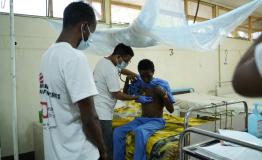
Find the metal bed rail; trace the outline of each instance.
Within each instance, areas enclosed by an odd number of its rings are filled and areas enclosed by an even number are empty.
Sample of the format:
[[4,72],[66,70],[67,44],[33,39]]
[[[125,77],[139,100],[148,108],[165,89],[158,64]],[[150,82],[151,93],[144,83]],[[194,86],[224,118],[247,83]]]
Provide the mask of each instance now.
[[[239,101],[229,102],[223,101],[220,103],[213,103],[206,105],[204,105],[200,108],[191,107],[186,113],[184,117],[184,129],[187,129],[189,123],[188,123],[190,115],[194,112],[204,110],[213,108],[215,111],[215,119],[217,115],[217,113],[216,109],[220,107],[226,107],[226,113],[225,111],[226,117],[226,121],[227,119],[227,107],[234,104],[243,103],[243,105],[245,113],[245,129],[249,128],[248,127],[248,106],[246,102],[244,101]],[[216,120],[215,121],[216,123]]]
[[177,95],[189,93],[195,92],[194,88],[176,88],[178,89],[174,89],[172,92],[172,95]]
[[260,146],[250,143],[246,142],[231,138],[223,136],[219,134],[213,132],[207,131],[200,129],[191,127],[187,129],[182,133],[181,133],[179,141],[179,148],[180,160],[184,160],[188,157],[186,156],[185,155],[184,148],[186,144],[187,143],[184,143],[186,138],[189,133],[193,133],[206,136],[212,138],[221,140],[229,142],[245,147],[256,150],[262,152],[262,146]]

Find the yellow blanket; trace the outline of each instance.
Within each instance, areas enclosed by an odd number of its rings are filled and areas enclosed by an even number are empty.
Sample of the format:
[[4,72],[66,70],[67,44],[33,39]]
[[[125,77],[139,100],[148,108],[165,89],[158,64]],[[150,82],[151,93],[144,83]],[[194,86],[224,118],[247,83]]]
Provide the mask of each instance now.
[[[183,131],[183,124],[184,118],[178,117],[165,113],[164,113],[163,117],[166,123],[165,129],[160,130],[155,133],[149,138],[147,143],[146,148],[147,159],[154,159],[158,160],[160,159],[171,160],[178,159],[178,138],[179,140],[178,134]],[[113,122],[113,127],[115,128],[123,125],[129,122],[135,118],[141,116],[141,109],[139,104],[134,102],[135,101],[131,101],[126,103],[126,105],[120,108],[115,109],[114,117]],[[129,133],[126,138],[126,160],[133,160],[134,144],[134,137],[133,133]],[[202,120],[193,118],[189,120],[189,126],[196,126],[208,122],[207,120]]]

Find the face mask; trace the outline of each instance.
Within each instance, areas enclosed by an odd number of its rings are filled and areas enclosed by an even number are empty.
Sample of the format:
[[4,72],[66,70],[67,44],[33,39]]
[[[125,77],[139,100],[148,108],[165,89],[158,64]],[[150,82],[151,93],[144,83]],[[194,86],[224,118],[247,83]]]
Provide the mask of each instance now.
[[89,36],[87,41],[84,40],[84,36],[83,25],[81,25],[81,30],[82,40],[81,40],[79,45],[78,45],[77,49],[82,50],[84,50],[89,47],[91,42],[92,42],[92,37],[93,33],[91,33],[89,27],[87,26],[89,32]]
[[122,62],[121,64],[117,64],[117,67],[121,69],[123,69],[127,67],[128,63],[127,63],[123,61]]

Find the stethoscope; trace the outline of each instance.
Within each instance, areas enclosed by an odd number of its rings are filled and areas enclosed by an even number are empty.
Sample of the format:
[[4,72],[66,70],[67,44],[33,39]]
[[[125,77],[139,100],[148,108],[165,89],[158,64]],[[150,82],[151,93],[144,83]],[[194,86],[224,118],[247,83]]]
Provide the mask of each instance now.
[[119,77],[121,81],[125,83],[125,80],[122,79],[122,75],[123,74],[119,73]]

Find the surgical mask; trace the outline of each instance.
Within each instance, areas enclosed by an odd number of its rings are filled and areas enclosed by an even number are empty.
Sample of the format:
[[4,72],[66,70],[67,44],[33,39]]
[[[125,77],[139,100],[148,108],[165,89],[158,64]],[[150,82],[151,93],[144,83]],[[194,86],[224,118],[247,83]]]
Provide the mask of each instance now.
[[91,33],[89,27],[87,26],[89,33],[88,41],[87,39],[85,42],[84,38],[83,23],[81,26],[81,33],[82,39],[79,44],[77,48],[77,49],[82,50],[88,49],[87,48],[91,45],[89,44],[93,41],[92,40],[93,33]]
[[128,63],[127,63],[123,61],[121,62],[123,63],[117,64],[117,66],[118,68],[123,69],[127,67]]

